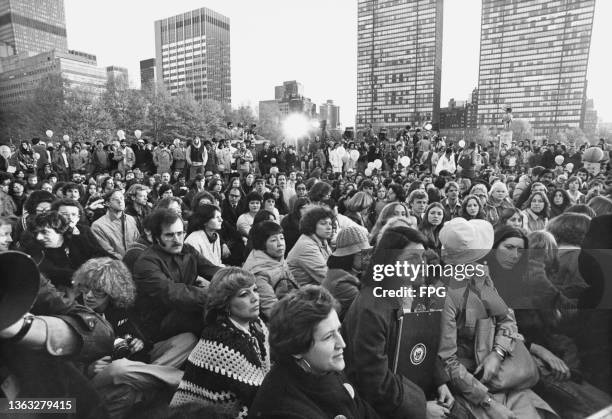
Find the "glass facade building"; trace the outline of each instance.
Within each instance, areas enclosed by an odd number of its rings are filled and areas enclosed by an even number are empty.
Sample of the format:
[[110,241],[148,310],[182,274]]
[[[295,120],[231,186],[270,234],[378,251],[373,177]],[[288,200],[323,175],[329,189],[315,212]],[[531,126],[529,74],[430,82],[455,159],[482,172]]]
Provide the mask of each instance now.
[[0,75],[0,110],[18,102],[32,93],[40,81],[52,74],[60,75],[68,82],[71,87],[77,87],[89,91],[93,96],[102,94],[105,90],[107,78],[105,69],[97,66],[97,62],[84,57],[57,51],[49,51],[35,56],[8,60],[3,63],[3,71]]
[[357,126],[360,130],[369,122],[375,127],[400,128],[406,125],[422,125],[429,120],[436,128],[439,122],[441,79],[443,21],[443,0],[358,0],[358,57],[357,88]]
[[502,127],[501,119],[506,105],[512,108],[514,118],[526,119],[530,122],[536,136],[547,136],[560,129],[579,126],[586,93],[586,77],[595,4],[595,0],[482,0],[482,11],[478,98],[478,125]]
[[230,29],[230,19],[207,8],[195,10],[155,22],[156,60],[156,72],[157,80],[164,83],[172,95],[185,90],[191,92],[197,100],[211,99],[225,103],[231,103]]
[[68,52],[64,5],[63,0],[0,0],[0,44],[9,50],[2,56],[19,55],[23,54],[34,55],[54,49],[61,52]]
[[149,59],[140,61],[140,68],[141,88],[144,89],[154,84],[156,80],[156,70],[155,58]]

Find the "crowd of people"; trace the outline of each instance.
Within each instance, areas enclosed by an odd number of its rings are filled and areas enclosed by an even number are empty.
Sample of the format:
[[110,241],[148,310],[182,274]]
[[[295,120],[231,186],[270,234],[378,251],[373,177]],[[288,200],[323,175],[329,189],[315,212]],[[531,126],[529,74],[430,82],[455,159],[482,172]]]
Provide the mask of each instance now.
[[[80,308],[115,332],[115,342],[88,354],[65,358],[82,377],[82,393],[89,417],[352,418],[583,418],[612,404],[612,279],[609,275],[612,246],[612,173],[607,142],[592,146],[524,140],[505,144],[454,143],[429,132],[405,128],[393,139],[373,135],[372,129],[334,141],[317,137],[292,145],[256,144],[253,136],[155,143],[144,138],[94,143],[34,139],[0,149],[0,252],[16,250],[31,256],[58,304]],[[441,311],[436,361],[428,374],[436,384],[425,388],[392,367],[398,336],[398,311]],[[396,273],[375,279],[376,266],[392,266],[398,261],[436,266],[485,266],[485,274],[459,277],[442,273],[409,279]],[[13,332],[0,330],[0,349],[19,347],[19,324]],[[400,295],[399,290],[434,286],[445,291],[432,297]],[[81,343],[99,337],[81,333]],[[44,384],[35,388],[45,396]]]

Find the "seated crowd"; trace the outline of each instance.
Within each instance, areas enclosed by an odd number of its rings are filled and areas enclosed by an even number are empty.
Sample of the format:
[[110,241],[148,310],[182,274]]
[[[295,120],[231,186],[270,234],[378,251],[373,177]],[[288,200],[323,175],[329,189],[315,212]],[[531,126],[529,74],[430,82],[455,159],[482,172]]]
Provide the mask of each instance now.
[[[365,160],[336,159],[341,144],[320,156],[327,146],[317,141],[308,156],[315,162],[311,172],[252,158],[256,164],[233,171],[221,163],[212,168],[206,160],[154,174],[130,167],[62,174],[22,170],[0,173],[0,252],[16,250],[29,254],[64,302],[83,304],[107,322],[115,332],[115,345],[100,357],[74,363],[105,407],[99,417],[340,418],[583,418],[612,404],[612,312],[609,256],[612,245],[612,175],[608,161],[594,174],[577,163],[570,168],[533,165],[531,144],[521,148],[529,159],[477,159],[474,143],[465,149],[438,141],[424,148],[422,137],[409,152],[415,164],[402,168],[399,154],[377,166],[378,154],[364,152]],[[423,374],[434,378],[427,388],[415,377],[404,375],[393,366],[400,332],[398,312],[440,312],[434,361]],[[443,267],[434,275],[401,276],[397,271],[377,279],[377,266],[394,266],[396,262]],[[448,275],[446,268],[484,267],[483,275]],[[425,297],[423,292],[400,296],[401,289],[423,290],[434,287],[445,292]],[[204,150],[199,139],[189,146]],[[563,151],[552,146],[549,153],[561,155]]]

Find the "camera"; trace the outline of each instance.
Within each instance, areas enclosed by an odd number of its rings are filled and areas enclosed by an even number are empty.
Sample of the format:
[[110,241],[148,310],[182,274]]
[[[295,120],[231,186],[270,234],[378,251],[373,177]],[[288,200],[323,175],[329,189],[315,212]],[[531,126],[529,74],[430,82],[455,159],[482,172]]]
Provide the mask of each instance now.
[[114,346],[111,358],[114,360],[124,358],[131,354],[130,345],[134,337],[127,335],[123,338],[116,338],[114,342]]

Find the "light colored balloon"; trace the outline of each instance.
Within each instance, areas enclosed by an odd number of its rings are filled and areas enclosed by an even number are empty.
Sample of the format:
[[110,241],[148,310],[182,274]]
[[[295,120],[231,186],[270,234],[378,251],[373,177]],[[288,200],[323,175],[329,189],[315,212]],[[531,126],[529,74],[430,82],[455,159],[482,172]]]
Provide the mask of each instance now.
[[65,134],[66,135],[62,135],[64,136],[62,137],[64,141],[69,141],[70,139],[69,135]]
[[566,164],[566,168],[569,172],[573,172],[574,166],[574,164],[570,162]]
[[459,147],[464,148],[466,144],[464,140],[460,140],[458,143]]
[[51,138],[53,135],[53,131],[51,130],[47,130],[45,133],[48,138]]
[[563,164],[564,160],[564,156],[560,155],[557,155],[554,160],[557,165],[559,165]]
[[0,155],[6,158],[7,160],[11,155],[11,150],[9,146],[3,145],[1,146],[0,147]]
[[33,157],[35,160],[39,160],[40,159],[40,155],[39,153],[35,153],[34,152]]
[[382,166],[382,161],[380,159],[376,159],[374,162],[374,166],[376,169],[380,169]]
[[429,123],[428,123],[423,127],[427,130],[430,131],[432,129],[432,125]]
[[278,167],[274,166],[270,168],[270,174],[274,174],[275,175],[279,173],[279,171]]
[[134,136],[138,139],[140,139],[142,135],[142,132],[139,130],[135,130],[134,132]]
[[371,176],[372,174],[372,168],[368,168],[370,167],[366,168],[364,172],[366,176]]
[[342,157],[342,161],[343,163],[347,163],[349,159],[349,156],[346,152]]
[[408,167],[410,164],[410,158],[407,156],[403,156],[402,158],[401,156],[400,163],[403,165],[401,166]]
[[352,150],[351,149],[350,154],[351,159],[355,161],[359,159],[360,155],[358,150]]
[[368,168],[372,169],[375,168],[374,162],[368,162],[367,167]]
[[592,146],[594,147],[589,147],[583,154],[582,158],[583,162],[597,163],[601,161],[603,159],[604,155],[603,151],[598,147],[596,147]]
[[125,139],[125,132],[122,130],[118,130],[117,133],[118,138],[121,140]]

